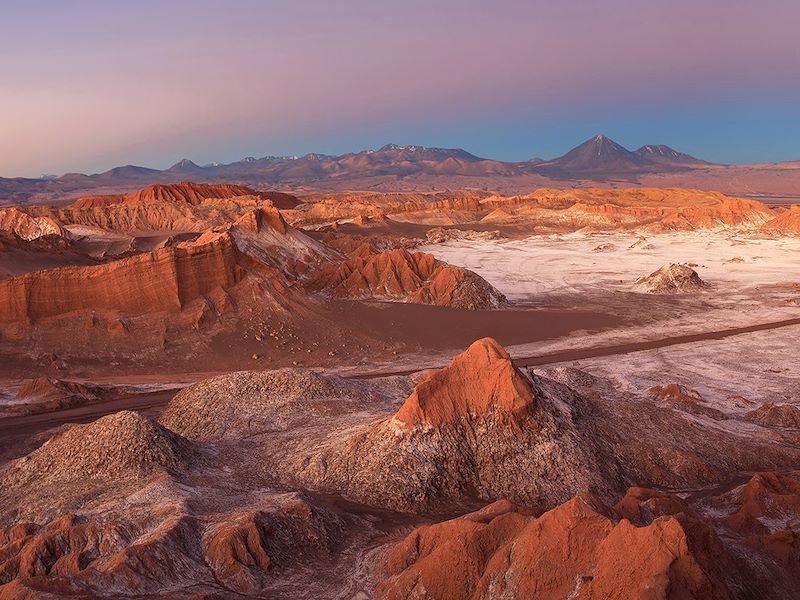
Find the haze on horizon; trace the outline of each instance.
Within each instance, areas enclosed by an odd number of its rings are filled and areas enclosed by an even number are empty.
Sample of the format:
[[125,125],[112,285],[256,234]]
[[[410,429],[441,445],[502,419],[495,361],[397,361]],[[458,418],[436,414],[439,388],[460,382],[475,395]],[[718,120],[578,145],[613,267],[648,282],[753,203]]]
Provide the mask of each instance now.
[[464,148],[478,155],[509,161],[556,156],[599,131],[632,149],[646,143],[663,143],[714,162],[751,162],[800,159],[800,121],[795,104],[800,88],[800,41],[795,32],[800,6],[794,1],[680,0],[667,5],[619,0],[522,1],[469,2],[408,0],[390,7],[364,0],[292,3],[239,0],[227,3],[195,1],[112,3],[89,0],[71,3],[40,0],[5,4],[0,39],[0,115],[4,116],[0,145],[0,176],[38,176],[44,173],[95,172],[128,163],[164,168],[184,156],[200,164],[270,154],[340,153],[395,143]]

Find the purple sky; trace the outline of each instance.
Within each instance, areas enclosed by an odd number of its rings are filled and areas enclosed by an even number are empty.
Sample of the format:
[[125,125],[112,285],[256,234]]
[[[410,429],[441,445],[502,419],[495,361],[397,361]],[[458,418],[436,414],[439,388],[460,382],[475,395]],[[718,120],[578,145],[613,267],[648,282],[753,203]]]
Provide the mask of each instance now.
[[556,156],[599,131],[630,147],[660,142],[711,160],[738,162],[800,159],[800,3],[796,0],[705,0],[683,1],[613,0],[509,1],[406,0],[395,3],[355,0],[324,1],[170,0],[133,2],[4,0],[0,22],[0,177],[72,171],[94,172],[127,162],[162,168],[185,156],[201,164],[269,154],[340,153],[396,142],[466,148],[475,154],[509,160]]

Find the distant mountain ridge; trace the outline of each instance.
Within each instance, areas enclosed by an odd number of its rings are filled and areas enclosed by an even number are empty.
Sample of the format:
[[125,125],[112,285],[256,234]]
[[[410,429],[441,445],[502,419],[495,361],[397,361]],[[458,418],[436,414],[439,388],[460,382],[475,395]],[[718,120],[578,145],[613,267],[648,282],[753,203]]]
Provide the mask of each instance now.
[[[632,151],[604,135],[596,135],[559,157],[548,160],[536,158],[521,162],[504,162],[480,157],[462,149],[389,144],[377,149],[334,155],[311,153],[301,156],[279,156],[249,157],[226,164],[216,162],[201,166],[186,157],[163,170],[127,165],[90,175],[71,173],[55,178],[0,178],[0,204],[58,201],[89,193],[125,192],[152,183],[173,183],[181,181],[236,183],[264,189],[287,188],[295,190],[373,189],[378,190],[434,190],[470,188],[529,191],[535,187],[569,187],[612,183],[618,181],[634,186],[644,177],[656,178],[658,185],[705,188],[737,193],[741,190],[729,188],[732,175],[736,174],[736,184],[749,193],[800,193],[800,171],[786,186],[777,178],[782,164],[731,166],[712,164],[664,145],[649,144]],[[752,184],[742,174],[743,169],[749,173],[758,168],[758,179]],[[781,175],[785,180],[785,172],[795,163],[788,163]]]

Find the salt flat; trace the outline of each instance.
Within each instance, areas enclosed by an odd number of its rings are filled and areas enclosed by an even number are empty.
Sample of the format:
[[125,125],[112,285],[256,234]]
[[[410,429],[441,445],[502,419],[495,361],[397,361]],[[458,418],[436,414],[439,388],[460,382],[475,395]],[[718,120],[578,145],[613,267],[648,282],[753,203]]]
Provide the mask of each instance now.
[[581,233],[529,237],[521,240],[457,240],[423,246],[420,250],[433,253],[437,258],[473,270],[486,279],[512,300],[523,301],[542,293],[563,292],[577,292],[598,287],[615,291],[630,291],[634,280],[670,263],[689,263],[711,287],[727,293],[742,292],[765,285],[794,284],[800,286],[800,239],[789,237],[775,238],[753,237],[725,232],[682,232],[644,236],[624,233],[603,234]]

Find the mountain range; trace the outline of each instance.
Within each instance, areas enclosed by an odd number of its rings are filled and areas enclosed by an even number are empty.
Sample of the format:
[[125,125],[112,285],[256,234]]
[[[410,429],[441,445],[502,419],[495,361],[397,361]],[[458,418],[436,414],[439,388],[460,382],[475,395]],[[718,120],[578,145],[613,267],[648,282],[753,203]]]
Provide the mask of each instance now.
[[789,195],[800,194],[800,163],[794,162],[751,165],[724,165],[711,163],[662,145],[645,145],[632,151],[603,135],[597,135],[559,157],[549,160],[536,158],[522,162],[505,162],[480,157],[461,149],[388,144],[379,149],[336,155],[311,153],[303,156],[282,156],[248,157],[232,163],[199,165],[185,158],[164,170],[128,165],[91,175],[70,173],[58,177],[32,178],[0,178],[0,204],[67,200],[86,194],[123,192],[151,183],[165,183],[181,181],[240,183],[262,188],[283,188],[299,191],[358,189],[411,191],[475,188],[513,193],[526,192],[538,187],[573,187],[591,185],[654,185],[710,189],[738,194]]

